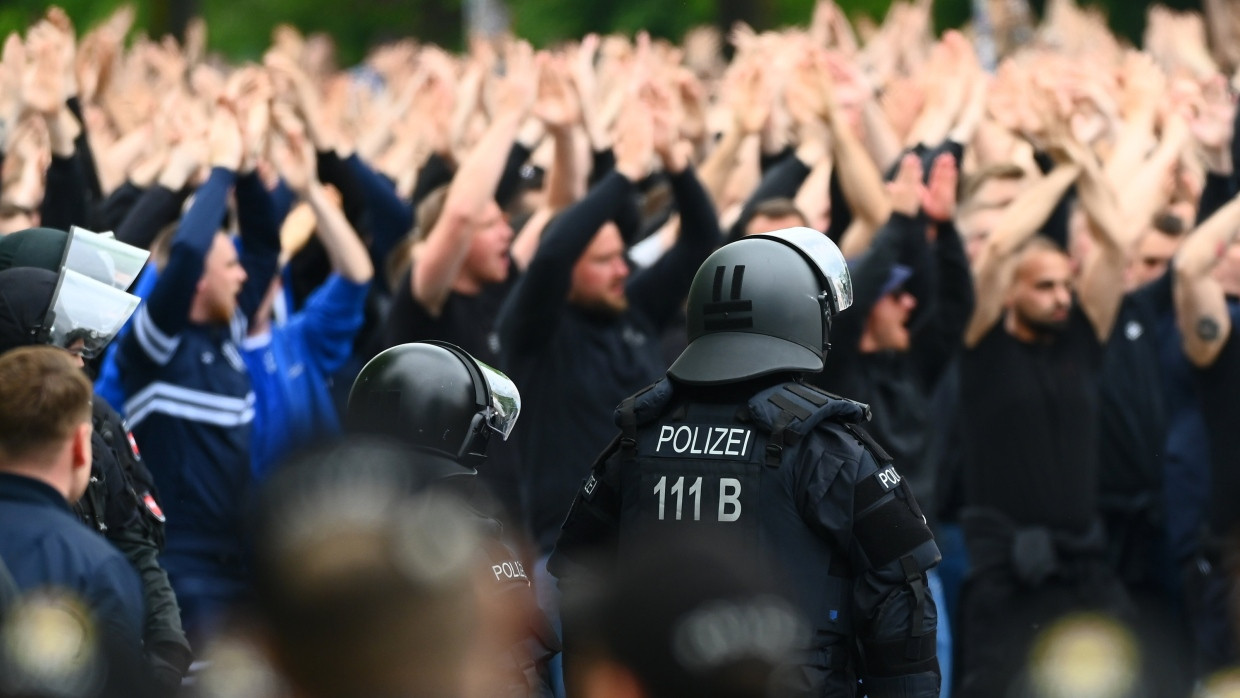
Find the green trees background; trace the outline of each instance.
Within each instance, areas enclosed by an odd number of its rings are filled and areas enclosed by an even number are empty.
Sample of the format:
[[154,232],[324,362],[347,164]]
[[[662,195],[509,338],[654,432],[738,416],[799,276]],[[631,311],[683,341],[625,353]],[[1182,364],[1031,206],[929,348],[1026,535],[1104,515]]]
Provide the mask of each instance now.
[[[287,21],[305,31],[326,31],[336,39],[344,62],[356,61],[371,46],[390,38],[408,36],[458,49],[462,41],[462,0],[128,0],[138,11],[137,27],[155,35],[178,31],[187,17],[200,12],[209,22],[209,47],[234,59],[256,58],[268,43],[272,26]],[[657,36],[680,38],[688,27],[711,22],[725,27],[742,18],[760,29],[807,22],[813,0],[506,0],[516,32],[541,46],[588,33],[645,29]],[[1149,0],[1079,0],[1084,4],[1102,7],[1117,32],[1135,41],[1140,37]],[[0,32],[21,31],[46,10],[47,0],[3,0],[0,4]],[[126,0],[57,0],[81,28],[91,25]],[[935,19],[939,29],[959,25],[969,18],[971,0],[935,0]],[[867,14],[880,19],[891,0],[836,0],[851,15]],[[1162,4],[1181,9],[1200,9],[1200,0],[1162,0]],[[1030,0],[1035,10],[1040,12],[1045,0]]]

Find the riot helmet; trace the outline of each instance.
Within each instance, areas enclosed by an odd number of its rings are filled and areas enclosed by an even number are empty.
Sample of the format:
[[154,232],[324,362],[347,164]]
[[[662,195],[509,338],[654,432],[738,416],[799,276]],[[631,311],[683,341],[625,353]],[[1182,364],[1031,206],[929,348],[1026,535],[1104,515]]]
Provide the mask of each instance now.
[[66,269],[122,291],[126,290],[131,286],[149,257],[149,251],[116,240],[110,233],[96,233],[73,225],[69,233],[51,228],[31,228],[13,233],[0,240],[0,270],[22,267],[42,268],[54,272]]
[[347,406],[346,427],[351,433],[381,435],[396,439],[425,453],[441,455],[468,467],[475,467],[485,459],[487,444],[493,431],[506,439],[512,431],[520,411],[520,397],[515,385],[504,374],[477,360],[460,348],[444,342],[426,341],[399,345],[382,352],[364,366],[351,388]]
[[688,346],[667,372],[678,381],[696,386],[737,382],[779,372],[817,372],[823,369],[832,317],[852,305],[853,291],[847,265],[838,247],[825,235],[809,228],[799,227],[746,237],[722,247],[707,258],[694,277],[688,296]]
[[0,352],[26,345],[52,345],[77,353],[88,359],[98,356],[133,313],[140,301],[137,297],[65,268],[58,273],[33,267],[20,267],[0,271]]

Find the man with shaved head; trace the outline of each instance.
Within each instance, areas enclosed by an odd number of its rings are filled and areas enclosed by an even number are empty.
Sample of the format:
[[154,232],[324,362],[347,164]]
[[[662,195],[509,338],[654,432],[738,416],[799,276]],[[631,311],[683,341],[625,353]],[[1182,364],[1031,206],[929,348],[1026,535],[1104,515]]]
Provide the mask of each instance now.
[[[962,696],[1005,696],[1038,628],[1067,613],[1078,610],[1115,611],[1125,594],[1106,564],[1103,532],[1098,513],[1098,380],[1105,342],[1114,323],[1123,291],[1125,256],[1115,204],[1103,186],[1093,154],[1078,146],[1039,182],[1029,186],[997,220],[974,261],[977,304],[966,334],[961,370],[961,420],[965,503],[962,522],[973,566],[962,600]],[[1028,216],[1030,199],[1044,198],[1051,203],[1070,182],[1075,182],[1091,239],[1090,256],[1075,263],[1055,240],[1038,235],[1046,217]]]

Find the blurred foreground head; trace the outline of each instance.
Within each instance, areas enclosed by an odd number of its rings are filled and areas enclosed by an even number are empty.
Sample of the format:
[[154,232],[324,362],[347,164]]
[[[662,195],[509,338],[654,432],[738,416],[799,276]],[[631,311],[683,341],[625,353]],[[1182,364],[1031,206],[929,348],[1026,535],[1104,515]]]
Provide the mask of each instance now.
[[795,686],[798,651],[810,644],[809,629],[792,605],[776,592],[770,567],[755,563],[759,555],[746,555],[740,541],[720,534],[695,534],[645,539],[638,562],[623,567],[611,575],[592,575],[587,571],[566,588],[563,612],[566,646],[566,681],[572,694],[586,698],[780,698],[805,695]]
[[293,461],[274,475],[261,495],[256,523],[255,566],[259,605],[275,664],[298,692],[319,698],[362,696],[460,696],[477,619],[476,586],[481,568],[478,526],[455,498],[437,489],[418,492],[417,469],[409,469],[408,451],[380,443],[348,441]]

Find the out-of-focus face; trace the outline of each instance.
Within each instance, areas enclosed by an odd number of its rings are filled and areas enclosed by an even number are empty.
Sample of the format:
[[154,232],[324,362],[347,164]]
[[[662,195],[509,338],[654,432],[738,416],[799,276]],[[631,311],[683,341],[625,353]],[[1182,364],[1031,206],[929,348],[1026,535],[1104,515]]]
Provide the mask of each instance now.
[[1035,335],[1045,335],[1060,332],[1066,329],[1072,304],[1072,266],[1068,257],[1061,252],[1042,248],[1033,248],[1024,252],[1018,262],[1005,304],[1018,328]]
[[1177,236],[1170,236],[1152,228],[1143,235],[1129,260],[1125,275],[1126,289],[1132,290],[1160,278],[1166,271],[1171,260],[1179,246],[1181,238]]
[[573,269],[569,301],[583,308],[606,311],[618,314],[624,312],[629,307],[624,287],[630,272],[624,255],[625,247],[618,226],[609,222],[603,226],[577,262]]
[[916,298],[911,294],[902,290],[897,290],[880,298],[871,309],[867,322],[865,333],[871,343],[871,347],[877,351],[908,351],[910,344],[910,336],[906,325],[911,313],[916,306]]
[[231,240],[226,234],[218,233],[215,238],[205,260],[204,270],[198,285],[195,305],[202,309],[202,318],[209,324],[225,324],[230,322],[237,308],[237,297],[247,277],[246,273],[239,260],[236,249]]
[[805,222],[800,216],[788,215],[776,217],[757,215],[752,218],[745,227],[744,235],[752,235],[771,232],[789,228],[805,226]]
[[465,271],[472,279],[480,284],[490,284],[503,282],[508,277],[510,262],[509,252],[514,233],[498,205],[493,201],[488,204],[487,209],[471,242],[463,267]]

